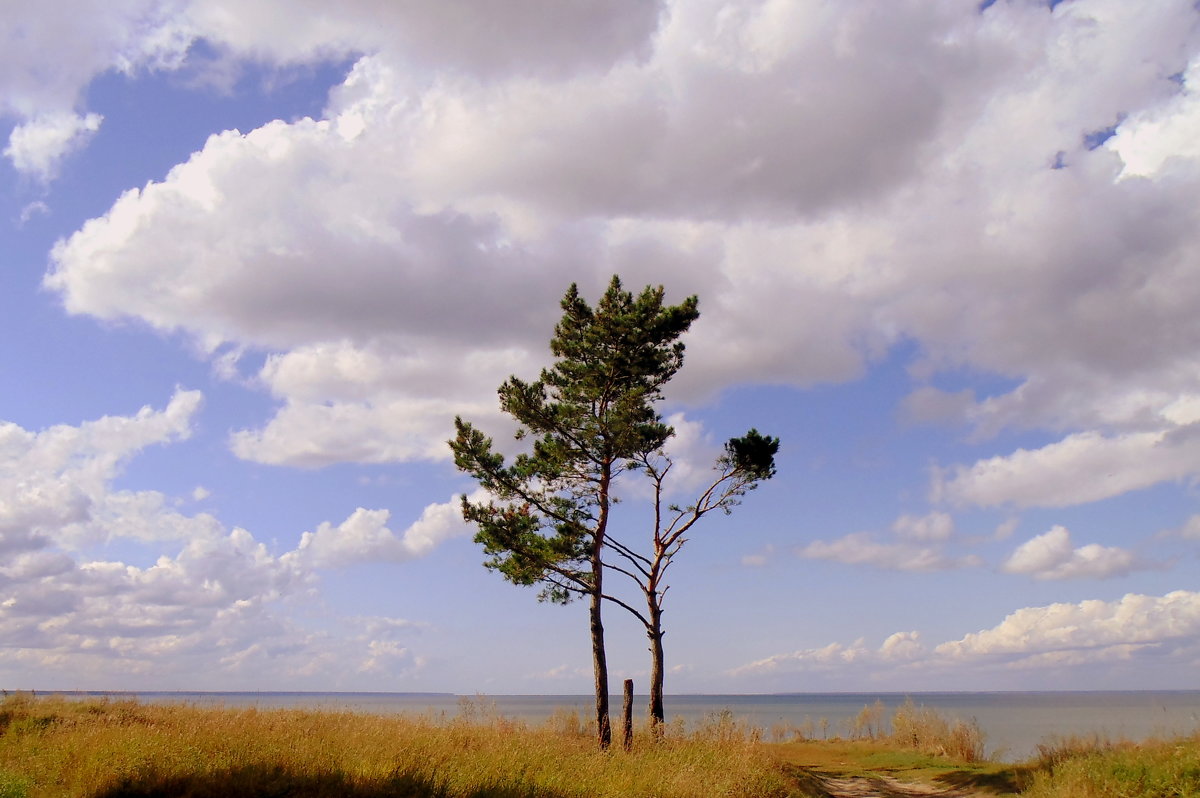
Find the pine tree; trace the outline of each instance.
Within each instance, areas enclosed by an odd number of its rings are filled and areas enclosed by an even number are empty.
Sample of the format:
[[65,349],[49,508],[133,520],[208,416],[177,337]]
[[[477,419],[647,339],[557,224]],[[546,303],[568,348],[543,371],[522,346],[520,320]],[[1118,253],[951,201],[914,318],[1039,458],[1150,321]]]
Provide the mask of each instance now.
[[674,306],[663,306],[664,288],[647,288],[634,298],[615,276],[595,309],[590,308],[573,284],[562,301],[563,314],[550,345],[557,362],[532,383],[511,376],[498,390],[501,408],[519,423],[517,438],[531,441],[531,450],[506,463],[489,438],[463,419],[456,419],[456,438],[450,442],[457,467],[477,480],[492,498],[478,503],[463,499],[463,518],[477,526],[476,541],[484,547],[486,565],[517,585],[542,585],[540,599],[563,604],[577,596],[588,599],[598,737],[603,749],[611,743],[603,619],[605,553],[613,500],[613,479],[658,453],[673,433],[654,409],[662,388],[682,365],[684,346],[678,339],[698,316],[696,296]]

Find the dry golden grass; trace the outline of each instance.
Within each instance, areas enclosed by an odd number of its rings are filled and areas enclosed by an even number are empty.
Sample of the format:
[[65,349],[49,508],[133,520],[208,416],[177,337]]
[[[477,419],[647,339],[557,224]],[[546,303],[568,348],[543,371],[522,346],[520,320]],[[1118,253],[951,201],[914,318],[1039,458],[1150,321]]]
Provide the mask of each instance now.
[[157,705],[115,700],[73,701],[20,695],[0,701],[0,798],[175,796],[346,796],[368,798],[388,796],[501,798],[575,796],[753,796],[761,798],[787,795],[789,782],[746,728],[720,716],[691,734],[672,733],[660,744],[640,734],[632,751],[598,752],[585,724],[569,713],[559,713],[543,727],[530,727],[476,707],[471,720],[372,715],[330,711],[202,708],[184,705]]
[[941,756],[967,763],[981,762],[985,755],[985,742],[983,733],[976,722],[948,719],[933,709],[916,705],[909,699],[893,713],[891,742],[896,745],[924,753]]
[[360,714],[336,711],[232,709],[101,700],[76,701],[21,695],[0,699],[0,798],[148,798],[155,795],[183,798],[333,798],[559,798],[620,796],[766,798],[821,794],[823,778],[885,775],[975,794],[1020,794],[1033,798],[1173,798],[1200,797],[1200,736],[1136,745],[1081,737],[1044,743],[1039,760],[1017,767],[978,762],[983,740],[974,725],[949,721],[931,711],[907,703],[892,716],[892,735],[882,734],[878,709],[870,706],[857,727],[862,738],[763,744],[761,732],[725,711],[712,714],[689,731],[678,719],[667,725],[663,742],[639,732],[632,752],[597,752],[591,728],[575,710],[559,710],[539,727],[505,719],[485,698],[465,699],[456,718]]

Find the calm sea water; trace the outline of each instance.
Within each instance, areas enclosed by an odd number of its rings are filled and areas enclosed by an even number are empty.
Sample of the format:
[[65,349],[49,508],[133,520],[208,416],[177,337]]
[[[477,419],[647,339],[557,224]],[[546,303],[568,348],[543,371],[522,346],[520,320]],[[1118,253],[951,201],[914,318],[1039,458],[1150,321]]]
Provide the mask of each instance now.
[[[985,733],[989,756],[1016,761],[1032,755],[1038,742],[1054,736],[1097,733],[1113,739],[1136,739],[1200,731],[1200,691],[1136,691],[1124,692],[869,693],[833,693],[762,695],[675,695],[666,697],[667,719],[681,718],[690,727],[728,709],[736,719],[762,728],[769,740],[774,727],[790,725],[816,737],[846,734],[858,712],[880,700],[889,713],[908,699],[953,718],[976,721]],[[180,702],[209,705],[337,709],[384,714],[406,713],[453,717],[469,703],[489,707],[509,718],[539,724],[559,709],[578,709],[582,718],[589,717],[593,697],[576,695],[507,695],[462,697],[450,694],[267,692],[140,692],[136,693],[74,693],[69,695],[118,695],[135,697],[143,702]],[[646,698],[635,697],[635,718],[644,717]],[[614,717],[620,713],[621,696],[611,699]]]

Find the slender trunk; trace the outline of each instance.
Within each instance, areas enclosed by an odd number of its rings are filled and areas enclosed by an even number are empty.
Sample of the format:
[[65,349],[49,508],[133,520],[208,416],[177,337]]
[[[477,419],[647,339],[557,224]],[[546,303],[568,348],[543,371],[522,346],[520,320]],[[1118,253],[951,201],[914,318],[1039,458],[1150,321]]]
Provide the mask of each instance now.
[[662,643],[663,631],[661,625],[661,610],[651,594],[648,604],[648,618],[650,622],[646,629],[650,644],[651,659],[648,712],[651,731],[654,737],[661,737],[665,720],[665,712],[663,695],[664,689],[664,651]]
[[599,489],[599,516],[594,536],[591,563],[593,583],[592,587],[590,613],[590,628],[592,641],[596,715],[598,742],[601,750],[607,750],[611,743],[611,728],[609,706],[608,676],[602,615],[603,591],[603,567],[601,559],[608,518],[608,493],[610,476],[608,469],[603,468]]
[[656,523],[654,543],[655,551],[644,588],[647,605],[646,629],[651,657],[649,688],[648,718],[652,738],[661,739],[664,731],[665,711],[663,695],[664,689],[664,652],[662,642],[662,603],[664,590],[659,589],[665,568],[669,561],[666,554],[666,545],[660,536],[660,521],[656,516]]
[[592,594],[590,612],[590,627],[592,640],[596,718],[599,747],[606,750],[611,744],[611,727],[610,723],[608,677],[603,627],[601,615],[601,595],[598,591]]

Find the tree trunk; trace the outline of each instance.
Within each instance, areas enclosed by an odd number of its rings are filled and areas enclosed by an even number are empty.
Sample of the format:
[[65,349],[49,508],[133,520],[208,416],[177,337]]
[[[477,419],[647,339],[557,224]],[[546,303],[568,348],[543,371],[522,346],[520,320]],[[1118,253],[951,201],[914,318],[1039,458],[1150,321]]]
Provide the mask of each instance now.
[[598,742],[601,750],[607,750],[611,743],[611,728],[609,706],[608,676],[602,615],[603,593],[603,569],[601,554],[608,518],[608,474],[606,468],[602,475],[600,489],[600,511],[591,554],[592,584],[590,615],[590,629],[592,641],[596,715]]
[[648,713],[651,733],[656,738],[662,737],[665,712],[663,696],[664,686],[664,652],[662,643],[663,631],[661,627],[661,611],[652,595],[648,604],[648,617],[650,622],[647,628],[647,635],[650,641],[651,660]]
[[590,626],[592,639],[596,716],[598,740],[601,749],[606,750],[611,744],[611,730],[609,710],[609,701],[608,678],[603,626],[601,616],[601,598],[598,592],[592,595],[590,611]]

